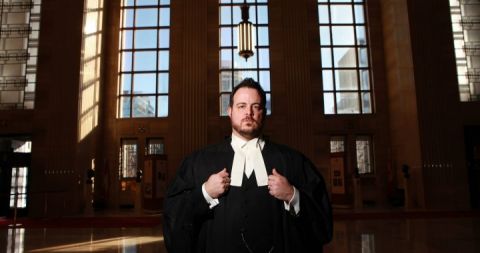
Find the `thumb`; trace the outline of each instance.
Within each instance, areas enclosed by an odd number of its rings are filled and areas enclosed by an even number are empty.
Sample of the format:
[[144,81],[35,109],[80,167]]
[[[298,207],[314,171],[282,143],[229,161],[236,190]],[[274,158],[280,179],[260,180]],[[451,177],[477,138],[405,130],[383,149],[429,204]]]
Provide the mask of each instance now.
[[275,168],[273,168],[272,173],[274,175],[279,175],[279,174]]
[[223,170],[218,173],[218,174],[223,175],[228,175],[227,170],[226,172],[226,168],[223,169]]

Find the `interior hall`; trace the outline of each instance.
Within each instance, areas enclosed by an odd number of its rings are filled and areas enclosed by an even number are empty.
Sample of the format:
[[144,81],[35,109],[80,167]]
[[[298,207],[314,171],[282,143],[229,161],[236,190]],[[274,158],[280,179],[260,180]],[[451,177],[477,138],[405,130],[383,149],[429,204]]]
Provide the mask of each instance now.
[[[231,137],[232,130],[227,112],[231,90],[245,77],[260,82],[267,96],[264,138],[289,146],[305,154],[324,178],[333,208],[334,240],[325,247],[325,252],[480,252],[480,0],[99,0],[0,0],[0,252],[165,252],[162,228],[162,215],[165,193],[183,159],[196,150]],[[251,24],[251,34],[240,33],[242,21]]]

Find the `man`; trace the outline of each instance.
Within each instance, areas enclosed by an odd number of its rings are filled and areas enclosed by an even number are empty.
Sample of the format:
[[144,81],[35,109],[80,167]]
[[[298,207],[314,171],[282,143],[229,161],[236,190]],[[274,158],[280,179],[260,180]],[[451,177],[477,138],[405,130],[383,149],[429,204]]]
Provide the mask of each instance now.
[[166,248],[170,253],[183,252],[229,253],[306,252],[322,252],[322,246],[332,239],[332,223],[331,208],[323,178],[318,173],[311,162],[301,154],[287,147],[270,142],[262,138],[262,130],[266,114],[266,96],[261,86],[252,79],[245,79],[232,90],[228,112],[232,127],[232,136],[228,140],[193,153],[184,160],[175,179],[167,191],[164,207],[164,235]]

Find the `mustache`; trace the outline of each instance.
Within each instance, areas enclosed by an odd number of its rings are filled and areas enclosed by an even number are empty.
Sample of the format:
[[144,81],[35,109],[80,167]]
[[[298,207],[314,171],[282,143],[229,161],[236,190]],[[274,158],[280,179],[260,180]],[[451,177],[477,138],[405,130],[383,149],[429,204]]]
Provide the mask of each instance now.
[[243,122],[257,122],[257,121],[250,117],[246,117],[241,120]]

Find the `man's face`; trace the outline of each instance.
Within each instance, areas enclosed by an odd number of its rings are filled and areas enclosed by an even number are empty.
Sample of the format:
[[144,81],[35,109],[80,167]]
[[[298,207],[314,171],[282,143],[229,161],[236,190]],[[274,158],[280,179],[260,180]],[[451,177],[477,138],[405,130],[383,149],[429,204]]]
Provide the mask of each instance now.
[[231,120],[232,128],[233,133],[242,138],[249,140],[258,137],[260,134],[263,126],[264,114],[264,109],[261,104],[261,98],[256,89],[244,87],[239,89],[238,89],[233,98],[233,106],[228,108],[228,114]]

